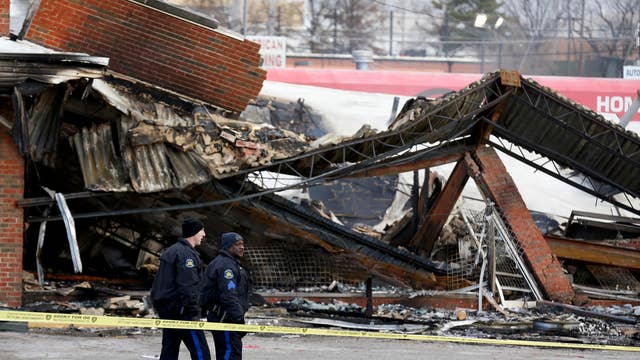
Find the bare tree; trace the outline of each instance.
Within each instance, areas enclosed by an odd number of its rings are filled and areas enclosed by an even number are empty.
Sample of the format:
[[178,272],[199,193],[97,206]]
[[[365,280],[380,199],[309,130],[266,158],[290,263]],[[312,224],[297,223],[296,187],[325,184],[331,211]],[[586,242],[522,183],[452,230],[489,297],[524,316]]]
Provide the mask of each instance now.
[[532,40],[541,40],[547,37],[556,37],[558,30],[558,21],[564,16],[564,12],[560,11],[559,2],[551,0],[512,0],[504,3],[504,8],[506,15],[510,18],[513,30]]
[[563,4],[554,0],[512,0],[504,3],[504,10],[508,20],[508,28],[502,33],[509,34],[503,39],[522,39],[519,44],[515,41],[511,42],[505,41],[505,57],[510,60],[506,66],[531,74],[553,73],[554,65],[551,56],[557,55],[559,51],[555,40],[559,32],[559,25],[567,16],[566,6],[569,2]]
[[354,50],[365,49],[380,50],[374,48],[375,34],[385,19],[385,15],[381,12],[376,3],[366,0],[338,0],[336,5],[342,29],[342,35],[340,39],[337,43],[340,44],[340,51],[349,53]]
[[307,0],[307,14],[306,31],[309,47],[312,52],[322,52],[347,53],[357,49],[373,49],[373,44],[375,40],[375,33],[382,24],[384,16],[376,3],[368,0]]
[[588,1],[586,8],[592,17],[585,23],[584,30],[581,36],[600,58],[599,76],[618,75],[622,65],[629,60],[635,46],[637,26],[640,21],[640,14],[638,0],[601,0],[597,1]]
[[306,15],[307,20],[305,26],[305,34],[309,48],[312,53],[323,53],[327,52],[331,49],[330,45],[329,33],[331,25],[330,19],[334,13],[334,1],[330,0],[308,0],[307,4],[308,8],[308,11]]

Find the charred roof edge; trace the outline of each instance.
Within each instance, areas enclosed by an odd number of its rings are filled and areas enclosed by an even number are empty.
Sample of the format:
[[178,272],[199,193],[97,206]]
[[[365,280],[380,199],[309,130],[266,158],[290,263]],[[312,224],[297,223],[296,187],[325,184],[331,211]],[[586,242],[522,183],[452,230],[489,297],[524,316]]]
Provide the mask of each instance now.
[[159,0],[127,0],[129,1],[155,10],[180,19],[196,24],[196,25],[212,29],[217,29],[220,22],[213,18],[202,15],[192,11],[169,4]]

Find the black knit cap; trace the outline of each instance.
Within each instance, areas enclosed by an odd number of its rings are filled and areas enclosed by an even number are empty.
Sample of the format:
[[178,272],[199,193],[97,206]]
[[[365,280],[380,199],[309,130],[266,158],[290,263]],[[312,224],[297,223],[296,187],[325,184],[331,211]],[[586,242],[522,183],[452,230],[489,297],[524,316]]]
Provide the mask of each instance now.
[[244,240],[242,236],[234,232],[230,232],[226,233],[223,233],[221,237],[221,249],[223,250],[227,249],[232,246],[237,242],[241,240]]
[[188,218],[183,221],[182,226],[182,235],[184,238],[188,238],[193,236],[197,234],[198,232],[204,228],[204,226],[202,222],[196,219]]

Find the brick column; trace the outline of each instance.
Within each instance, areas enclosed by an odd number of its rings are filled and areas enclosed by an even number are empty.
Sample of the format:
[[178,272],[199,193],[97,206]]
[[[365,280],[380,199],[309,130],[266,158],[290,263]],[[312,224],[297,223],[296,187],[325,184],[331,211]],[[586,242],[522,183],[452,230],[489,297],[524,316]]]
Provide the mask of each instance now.
[[515,184],[494,149],[489,147],[482,147],[476,151],[476,160],[480,169],[479,176],[473,176],[481,183],[479,185],[495,203],[502,213],[516,240],[524,252],[524,256],[540,286],[551,300],[566,303],[572,301],[574,294],[573,289],[556,257],[551,251],[541,232],[535,223]]
[[24,190],[24,159],[17,151],[17,147],[13,142],[6,128],[0,126],[0,306],[18,307],[22,305],[23,221],[23,210],[17,206],[17,200],[23,198]]
[[10,30],[10,0],[0,0],[0,36],[9,36]]

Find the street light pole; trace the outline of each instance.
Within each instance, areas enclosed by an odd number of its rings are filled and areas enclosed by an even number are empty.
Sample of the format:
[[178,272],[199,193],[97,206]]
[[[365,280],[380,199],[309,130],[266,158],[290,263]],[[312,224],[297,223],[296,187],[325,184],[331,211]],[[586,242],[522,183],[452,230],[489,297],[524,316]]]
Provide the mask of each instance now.
[[484,31],[483,32],[481,47],[481,65],[480,69],[482,74],[484,74],[485,70],[485,55],[486,39],[486,35]]
[[[474,22],[474,27],[479,29],[481,32],[480,55],[481,59],[481,63],[480,68],[482,74],[485,70],[485,48],[487,45],[487,38],[492,30],[494,32],[501,27],[505,19],[500,15],[493,26],[489,25],[489,26],[486,25],[487,19],[487,15],[482,13],[478,13]],[[499,51],[499,66],[502,67],[502,44],[500,44]]]
[[638,58],[636,61],[636,65],[640,65],[640,22],[638,23],[636,45],[638,49]]
[[393,56],[393,34],[394,16],[394,12],[392,9],[390,12],[390,16],[389,37],[389,56]]
[[242,24],[243,24],[242,29],[242,33],[245,37],[247,34],[247,12],[248,14],[247,5],[247,0],[243,0],[243,13]]

